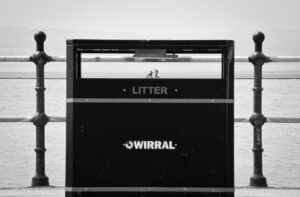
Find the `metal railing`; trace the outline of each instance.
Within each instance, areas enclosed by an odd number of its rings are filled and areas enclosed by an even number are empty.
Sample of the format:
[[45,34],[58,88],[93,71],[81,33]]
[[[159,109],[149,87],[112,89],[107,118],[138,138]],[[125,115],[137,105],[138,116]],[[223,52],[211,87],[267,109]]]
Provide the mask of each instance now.
[[[36,66],[36,114],[31,117],[0,117],[0,122],[32,122],[36,127],[36,146],[35,150],[36,154],[36,174],[32,179],[32,186],[49,186],[49,179],[45,173],[45,125],[49,122],[65,122],[67,117],[48,116],[45,112],[45,106],[44,67],[47,62],[66,62],[66,56],[48,56],[44,51],[44,43],[46,39],[46,34],[41,31],[35,34],[34,36],[36,43],[36,51],[31,57],[23,56],[0,56],[0,62],[34,62]],[[253,146],[254,162],[253,175],[250,179],[250,186],[255,186],[266,187],[267,183],[266,179],[263,175],[262,168],[262,127],[264,123],[300,123],[300,118],[278,117],[265,117],[262,113],[262,67],[264,63],[273,62],[300,62],[300,56],[266,56],[262,51],[262,44],[265,37],[263,33],[257,32],[253,37],[255,44],[255,52],[250,57],[242,56],[235,56],[235,62],[251,62],[254,66],[254,101],[254,111],[250,118],[244,117],[237,117],[233,120],[236,122],[250,122],[253,126],[254,131]],[[151,61],[154,59],[140,59],[124,57],[125,58],[101,57],[83,57],[82,62],[120,62]],[[183,61],[188,62],[219,62],[221,58],[209,57],[201,57],[195,58],[187,57],[184,57],[176,59],[158,60],[161,61],[175,61],[179,62]]]

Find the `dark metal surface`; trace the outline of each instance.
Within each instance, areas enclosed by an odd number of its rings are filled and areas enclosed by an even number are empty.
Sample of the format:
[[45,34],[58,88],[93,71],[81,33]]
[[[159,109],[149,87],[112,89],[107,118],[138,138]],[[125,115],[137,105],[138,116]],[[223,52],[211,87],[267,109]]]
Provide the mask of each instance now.
[[267,183],[266,179],[263,174],[262,163],[262,154],[263,150],[262,145],[262,126],[266,121],[266,117],[262,113],[262,67],[264,63],[269,62],[269,58],[262,53],[262,44],[265,37],[263,33],[257,32],[253,37],[255,44],[255,53],[249,57],[249,61],[254,65],[254,83],[253,94],[254,92],[253,101],[253,114],[250,118],[250,121],[253,126],[253,149],[252,149],[254,156],[254,165],[253,174],[250,180],[250,186],[267,187]]
[[45,126],[49,120],[48,116],[45,113],[45,98],[44,93],[45,89],[44,84],[44,65],[48,62],[49,58],[44,51],[44,42],[46,39],[45,33],[40,31],[41,32],[36,33],[34,37],[36,41],[36,53],[29,59],[36,64],[36,89],[35,87],[36,93],[36,115],[32,118],[33,123],[36,127],[36,146],[35,150],[36,154],[36,173],[32,180],[32,186],[49,186],[49,180],[45,173],[45,150],[46,152],[45,145]]
[[[233,134],[233,103],[225,101],[234,99],[233,88],[234,58],[233,41],[122,41],[110,40],[106,41],[82,40],[67,41],[67,105],[67,135],[66,186],[74,188],[74,192],[66,192],[67,196],[104,196],[220,196],[233,196],[234,181]],[[81,78],[81,53],[86,52],[103,53],[112,51],[115,53],[129,51],[133,54],[135,49],[164,49],[168,52],[184,53],[188,51],[192,53],[222,53],[222,78],[218,79],[93,79]],[[177,144],[176,149],[169,150],[151,149],[146,148],[142,150],[127,149],[125,144],[131,140],[152,141],[170,141]],[[215,100],[224,100],[224,102],[196,103],[178,103],[176,99],[187,101],[192,99]],[[152,94],[150,89],[156,87],[168,92],[168,94]],[[139,87],[145,87],[149,89],[141,94],[137,94]],[[146,99],[150,102],[126,102],[130,100]],[[110,99],[125,100],[125,102],[106,102]],[[165,99],[163,103],[150,101],[153,100]],[[102,188],[111,188],[108,192],[104,192]],[[164,187],[164,192],[152,192],[160,190]],[[76,192],[85,188],[85,192]],[[167,103],[168,99],[176,102]],[[81,102],[74,102],[77,98]],[[209,194],[205,188],[209,188]]]

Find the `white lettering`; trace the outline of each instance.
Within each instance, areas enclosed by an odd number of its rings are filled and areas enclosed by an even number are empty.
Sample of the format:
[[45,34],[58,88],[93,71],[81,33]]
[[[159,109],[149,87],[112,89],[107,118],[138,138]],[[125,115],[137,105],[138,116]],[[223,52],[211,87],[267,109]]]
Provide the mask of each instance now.
[[135,149],[143,149],[144,145],[145,147],[145,142],[143,141],[134,141],[134,145]]
[[162,145],[162,149],[169,149],[168,142],[166,141],[164,141]]
[[158,141],[153,142],[155,143],[155,149],[161,149],[161,143],[162,142]]
[[130,141],[127,142],[123,144],[127,149],[132,149],[133,147],[133,143]]
[[148,141],[148,149],[154,149],[154,142],[152,141]]
[[140,150],[144,149],[157,150],[175,150],[175,149],[177,145],[175,143],[174,145],[172,141],[128,141],[122,145],[127,149],[133,149]]
[[169,141],[169,149],[175,150],[175,146],[173,146],[173,142],[171,141]]
[[135,87],[132,88],[132,93],[135,94],[141,94],[135,90]]
[[167,89],[167,87],[163,87],[161,88],[162,94],[168,94]]
[[138,87],[133,86],[132,89],[132,94],[147,94],[152,95],[152,94],[156,95],[160,95],[162,94],[167,95],[168,93],[168,88],[166,87],[150,87],[152,86],[147,87],[141,86],[136,86]]

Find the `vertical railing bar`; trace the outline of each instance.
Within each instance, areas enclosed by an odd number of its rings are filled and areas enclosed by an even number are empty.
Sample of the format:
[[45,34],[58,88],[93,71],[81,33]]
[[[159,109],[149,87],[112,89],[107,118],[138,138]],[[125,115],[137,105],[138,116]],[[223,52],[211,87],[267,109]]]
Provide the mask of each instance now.
[[33,123],[36,127],[36,146],[35,150],[36,154],[36,173],[32,180],[32,186],[36,187],[37,186],[49,186],[49,180],[45,173],[45,150],[46,152],[45,143],[45,126],[49,120],[48,116],[45,113],[45,98],[44,91],[45,93],[44,78],[44,68],[45,64],[49,61],[49,57],[44,51],[44,42],[46,39],[46,34],[41,31],[36,33],[34,37],[36,41],[36,53],[29,58],[36,64],[36,89],[35,87],[36,93],[36,115],[32,118]]
[[267,187],[267,183],[266,179],[263,174],[262,155],[263,150],[262,145],[262,127],[266,120],[266,119],[262,113],[262,68],[263,64],[270,61],[268,57],[263,54],[262,49],[262,44],[264,40],[265,36],[262,32],[257,32],[253,37],[255,44],[255,53],[249,57],[249,61],[254,65],[254,73],[253,104],[254,104],[253,109],[253,113],[251,117],[250,116],[250,121],[253,126],[253,147],[252,152],[253,150],[254,161],[253,159],[254,165],[253,174],[250,180],[250,186]]

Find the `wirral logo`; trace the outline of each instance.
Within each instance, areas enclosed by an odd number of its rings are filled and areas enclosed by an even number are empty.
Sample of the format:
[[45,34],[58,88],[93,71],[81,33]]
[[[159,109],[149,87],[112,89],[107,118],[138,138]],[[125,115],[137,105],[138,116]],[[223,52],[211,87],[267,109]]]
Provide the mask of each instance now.
[[173,143],[173,141],[128,141],[123,144],[123,145],[126,149],[147,150],[167,150],[175,150],[177,144]]

